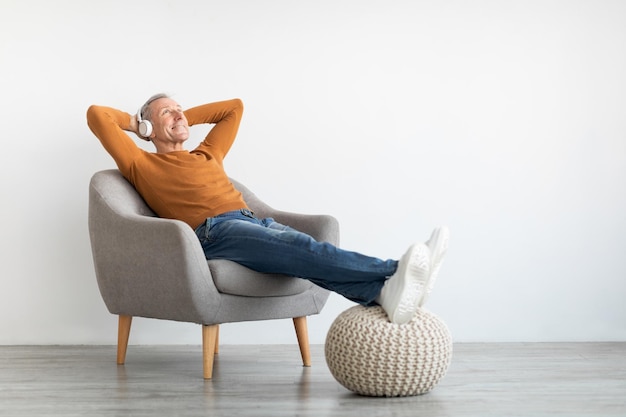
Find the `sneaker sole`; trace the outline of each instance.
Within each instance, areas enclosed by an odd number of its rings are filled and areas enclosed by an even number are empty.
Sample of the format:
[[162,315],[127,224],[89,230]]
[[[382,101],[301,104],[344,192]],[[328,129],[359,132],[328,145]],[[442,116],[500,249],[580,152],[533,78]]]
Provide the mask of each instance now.
[[404,324],[410,321],[419,307],[419,303],[425,290],[429,276],[430,260],[428,247],[424,244],[415,244],[410,249],[406,255],[409,258],[407,262],[401,262],[400,268],[405,269],[398,271],[403,280],[403,284],[399,290],[393,296],[395,307],[388,315],[391,322],[398,324]]
[[430,267],[430,276],[426,285],[426,289],[423,293],[419,302],[420,308],[424,305],[433,289],[442,263],[448,248],[449,236],[449,229],[446,227],[440,227],[435,229],[427,243],[430,253],[431,264]]

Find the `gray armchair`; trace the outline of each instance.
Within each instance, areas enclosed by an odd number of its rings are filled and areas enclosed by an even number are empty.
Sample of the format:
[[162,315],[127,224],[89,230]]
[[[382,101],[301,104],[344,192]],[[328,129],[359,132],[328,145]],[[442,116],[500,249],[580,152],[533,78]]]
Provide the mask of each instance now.
[[[133,316],[197,323],[202,325],[202,335],[204,378],[212,378],[214,354],[218,351],[219,325],[223,323],[288,318],[293,320],[304,366],[311,366],[306,316],[319,313],[325,305],[329,292],[305,280],[277,275],[261,274],[226,260],[206,260],[199,242],[193,230],[184,222],[156,217],[130,183],[126,181],[118,170],[106,170],[95,173],[90,182],[88,223],[95,271],[100,292],[109,312],[119,316],[117,363],[124,364]],[[272,217],[277,221],[307,233],[319,240],[338,244],[339,232],[338,222],[332,216],[294,214],[276,210],[264,203],[242,184],[233,181],[249,206],[260,217]]]

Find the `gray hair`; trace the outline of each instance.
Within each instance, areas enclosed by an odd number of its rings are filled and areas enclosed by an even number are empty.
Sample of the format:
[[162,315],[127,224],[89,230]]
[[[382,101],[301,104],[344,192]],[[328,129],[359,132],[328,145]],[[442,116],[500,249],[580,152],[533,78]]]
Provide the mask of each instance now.
[[162,98],[169,98],[171,97],[167,94],[163,93],[158,93],[149,98],[143,105],[140,109],[139,114],[142,120],[151,120],[152,116],[152,111],[150,107],[150,104],[155,101]]

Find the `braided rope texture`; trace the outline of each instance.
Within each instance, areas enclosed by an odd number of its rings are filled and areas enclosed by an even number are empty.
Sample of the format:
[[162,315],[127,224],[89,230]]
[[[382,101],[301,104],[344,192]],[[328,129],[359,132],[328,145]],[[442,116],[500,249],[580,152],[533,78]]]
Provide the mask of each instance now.
[[341,313],[335,320],[328,331],[325,344],[325,358],[332,375],[344,387],[360,395],[383,397],[394,397],[420,395],[432,390],[448,370],[452,355],[452,341],[450,333],[444,322],[432,313],[420,308],[413,319],[408,324],[400,325],[391,323],[381,307],[365,307],[357,305]]

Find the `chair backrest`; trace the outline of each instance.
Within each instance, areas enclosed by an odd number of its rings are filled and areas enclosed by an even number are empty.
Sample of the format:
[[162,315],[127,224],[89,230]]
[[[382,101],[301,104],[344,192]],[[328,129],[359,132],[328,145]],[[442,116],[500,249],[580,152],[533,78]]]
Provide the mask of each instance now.
[[100,196],[106,196],[107,204],[119,214],[135,215],[155,217],[157,216],[146,203],[132,185],[123,177],[119,171],[114,169],[101,171],[95,174],[91,184],[92,188],[97,187]]
[[[118,170],[112,169],[102,171],[95,174],[97,179],[98,187],[102,195],[107,195],[107,204],[114,208],[116,212],[123,214],[156,217],[156,215],[135,189],[121,174]],[[234,179],[230,178],[237,189],[242,193],[244,200],[254,211],[267,212],[273,209],[262,201],[250,190],[246,186]]]

